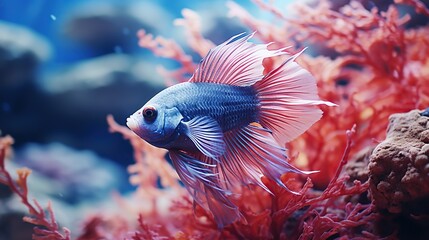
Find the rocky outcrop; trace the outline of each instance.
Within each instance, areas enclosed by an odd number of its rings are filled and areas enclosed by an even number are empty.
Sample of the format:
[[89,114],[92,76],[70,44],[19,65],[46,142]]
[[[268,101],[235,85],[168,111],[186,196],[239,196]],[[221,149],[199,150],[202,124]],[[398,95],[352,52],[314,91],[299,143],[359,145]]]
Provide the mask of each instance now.
[[386,139],[377,146],[370,157],[369,171],[370,181],[370,189],[373,201],[376,206],[379,210],[393,214],[399,214],[409,216],[416,219],[427,219],[429,214],[429,118],[427,114],[428,110],[424,111],[413,110],[407,113],[395,114],[391,115]]

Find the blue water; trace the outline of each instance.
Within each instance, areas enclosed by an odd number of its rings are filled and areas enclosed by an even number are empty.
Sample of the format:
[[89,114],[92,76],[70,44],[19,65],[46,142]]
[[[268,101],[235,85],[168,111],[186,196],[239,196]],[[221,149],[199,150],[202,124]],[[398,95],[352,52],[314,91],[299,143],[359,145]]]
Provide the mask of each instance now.
[[[52,143],[60,143],[77,151],[90,150],[103,161],[111,161],[121,167],[124,173],[126,167],[133,162],[132,147],[118,134],[109,133],[105,117],[111,113],[120,124],[125,124],[125,119],[164,86],[163,80],[153,72],[147,72],[139,80],[125,72],[114,72],[107,75],[115,80],[108,81],[97,87],[76,84],[61,91],[52,91],[51,83],[60,86],[68,86],[66,79],[74,81],[69,72],[87,62],[114,55],[123,56],[131,61],[139,60],[144,65],[150,63],[154,65],[158,64],[170,69],[180,67],[176,62],[154,57],[152,53],[139,47],[136,32],[140,27],[151,33],[176,40],[197,62],[201,58],[186,45],[186,38],[182,27],[173,26],[173,20],[181,17],[182,8],[189,8],[199,13],[206,26],[210,25],[211,29],[203,33],[214,42],[219,43],[238,33],[249,30],[239,24],[237,20],[227,21],[227,12],[226,1],[178,1],[164,0],[154,1],[132,0],[101,0],[97,1],[79,0],[0,0],[0,26],[6,25],[27,30],[35,36],[45,41],[51,50],[50,57],[36,64],[27,55],[19,56],[22,52],[8,52],[11,46],[7,43],[0,47],[6,49],[6,55],[0,55],[0,74],[3,78],[0,82],[0,130],[2,135],[9,134],[15,138],[14,147],[18,154],[30,144],[40,144],[41,148]],[[127,18],[117,30],[119,22],[108,22],[106,29],[95,42],[77,40],[75,35],[92,33],[100,29],[91,25],[94,21],[84,22],[76,25],[73,31],[68,26],[80,13],[95,16],[96,21],[106,5],[113,11],[127,9],[119,13],[119,19]],[[76,75],[76,79],[92,76],[116,66],[103,65],[97,69],[86,69],[83,76]],[[236,1],[250,11],[257,12],[257,8],[249,1]],[[124,185],[119,188],[125,191],[130,189],[125,178],[120,181]],[[113,35],[101,36],[110,29],[116,29]],[[140,16],[143,20],[136,25],[133,21]],[[41,49],[41,46],[29,46],[30,49]],[[146,79],[145,75],[154,76],[152,80]],[[133,9],[143,4],[145,8]],[[130,15],[130,10],[134,10],[134,16]],[[7,80],[11,82],[20,84],[8,84]],[[15,36],[8,36],[13,40]],[[51,74],[57,77],[50,78]]]

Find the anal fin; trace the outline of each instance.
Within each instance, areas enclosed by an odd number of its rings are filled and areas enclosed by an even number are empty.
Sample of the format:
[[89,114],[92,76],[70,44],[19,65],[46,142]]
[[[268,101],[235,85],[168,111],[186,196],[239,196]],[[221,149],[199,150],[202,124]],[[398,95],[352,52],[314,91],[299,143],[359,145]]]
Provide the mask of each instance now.
[[186,188],[196,202],[207,211],[211,212],[218,227],[220,229],[242,217],[237,206],[232,203],[227,197],[228,192],[221,187],[219,183],[218,174],[211,171],[217,166],[210,163],[203,162],[191,156],[184,152],[177,150],[170,150],[169,154],[173,164],[174,165],[179,176]]
[[269,130],[253,125],[249,125],[241,129],[228,132],[225,135],[225,140],[227,147],[225,154],[220,159],[219,164],[216,169],[216,173],[219,173],[220,183],[225,184],[225,188],[231,188],[240,184],[255,184],[270,192],[270,190],[261,182],[261,176],[264,175],[286,189],[290,192],[297,194],[297,193],[287,188],[280,179],[281,175],[287,172],[292,172],[302,174],[309,174],[314,172],[300,170],[287,162],[286,150],[282,147],[280,147],[271,134]]

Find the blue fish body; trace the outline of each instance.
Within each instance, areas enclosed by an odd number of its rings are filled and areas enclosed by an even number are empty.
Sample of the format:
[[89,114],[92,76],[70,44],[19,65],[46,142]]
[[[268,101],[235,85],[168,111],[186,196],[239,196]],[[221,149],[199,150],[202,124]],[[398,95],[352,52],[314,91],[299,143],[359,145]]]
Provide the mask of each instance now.
[[171,88],[171,93],[169,90],[164,96],[173,95],[177,96],[175,105],[184,117],[185,122],[198,116],[202,116],[206,115],[211,117],[218,122],[223,132],[245,126],[252,122],[258,121],[258,113],[259,101],[256,96],[256,92],[251,85],[246,87],[219,84],[209,83],[182,83]]
[[202,61],[189,82],[178,84],[161,91],[127,119],[127,126],[145,140],[155,146],[168,149],[170,157],[182,182],[197,203],[212,214],[216,223],[219,228],[243,218],[238,208],[228,199],[231,191],[242,185],[255,184],[270,192],[261,180],[261,175],[265,176],[291,192],[280,179],[281,175],[286,172],[308,174],[312,172],[302,171],[289,164],[283,147],[286,142],[291,140],[306,130],[321,117],[322,113],[317,104],[335,105],[318,99],[315,81],[310,73],[298,65],[294,60],[298,55],[290,56],[288,60],[267,74],[263,75],[262,59],[285,54],[282,50],[268,50],[267,45],[248,43],[250,36],[241,38],[233,37],[210,51]]
[[[176,109],[180,114],[176,115],[178,121],[167,120],[178,123],[191,120],[199,116],[208,116],[214,119],[219,125],[223,132],[225,132],[245,126],[252,122],[256,122],[258,118],[258,113],[259,101],[257,98],[256,93],[252,86],[237,86],[209,83],[193,83],[188,82],[175,85],[162,91],[152,98],[146,105],[162,105],[169,109]],[[184,134],[183,129],[179,125],[173,126],[174,130],[170,136],[164,135],[166,139],[150,142],[153,146],[169,149],[179,149],[191,151],[198,151],[194,143]]]

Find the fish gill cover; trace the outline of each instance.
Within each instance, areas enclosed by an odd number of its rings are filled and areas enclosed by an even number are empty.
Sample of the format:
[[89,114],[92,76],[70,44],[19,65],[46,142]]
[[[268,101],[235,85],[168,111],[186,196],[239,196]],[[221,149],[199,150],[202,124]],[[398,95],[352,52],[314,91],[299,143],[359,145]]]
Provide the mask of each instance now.
[[[275,16],[275,23],[257,19],[235,2],[227,2],[230,17],[237,18],[256,33],[254,37],[265,43],[273,42],[273,47],[293,46],[286,50],[292,54],[309,45],[309,49],[296,60],[316,77],[320,98],[335,103],[339,107],[331,108],[322,106],[324,117],[298,138],[287,144],[292,163],[304,170],[321,170],[308,178],[288,173],[282,176],[283,183],[290,189],[301,193],[297,195],[289,192],[263,177],[262,181],[273,195],[256,186],[243,187],[241,194],[230,199],[239,207],[247,222],[237,221],[219,231],[210,214],[198,206],[193,206],[191,197],[180,184],[178,176],[165,157],[166,151],[151,146],[125,127],[116,123],[112,116],[108,116],[109,130],[122,134],[130,143],[134,151],[135,164],[129,166],[130,182],[138,188],[131,196],[114,196],[114,205],[98,209],[96,214],[81,216],[82,227],[71,232],[57,223],[50,204],[44,209],[36,200],[29,200],[27,183],[31,170],[18,169],[18,177],[15,181],[4,165],[11,157],[12,138],[7,136],[0,140],[0,182],[10,187],[28,209],[28,216],[23,220],[35,225],[33,239],[268,239],[402,239],[406,238],[424,239],[429,237],[428,226],[429,211],[426,204],[429,198],[428,176],[429,156],[428,117],[413,109],[425,109],[429,104],[429,27],[427,23],[429,11],[423,2],[416,0],[400,0],[377,4],[370,1],[352,1],[341,5],[333,1],[322,1],[310,4],[293,4],[294,18],[269,2],[254,0],[256,7]],[[182,66],[176,70],[158,69],[167,85],[187,81],[197,65],[175,40],[152,36],[142,29],[138,34],[140,46],[152,50],[155,55],[176,60]],[[190,48],[203,58],[215,44],[201,35],[201,17],[195,11],[184,9],[182,18],[173,22],[178,26],[183,26]],[[266,73],[280,64],[282,59],[277,57],[263,60]],[[424,25],[414,19],[424,19]],[[409,112],[401,115],[391,114]]]

